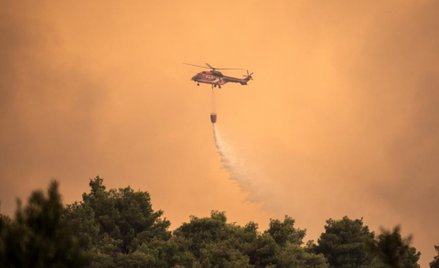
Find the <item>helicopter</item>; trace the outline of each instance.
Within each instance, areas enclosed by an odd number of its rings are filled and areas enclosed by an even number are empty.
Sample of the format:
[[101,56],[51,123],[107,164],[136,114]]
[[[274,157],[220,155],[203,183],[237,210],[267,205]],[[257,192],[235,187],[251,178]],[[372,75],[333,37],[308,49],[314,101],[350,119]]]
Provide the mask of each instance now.
[[247,69],[247,73],[243,75],[245,78],[239,78],[228,76],[223,75],[219,70],[241,70],[243,69],[231,68],[216,68],[206,62],[206,66],[197,65],[193,64],[185,63],[184,64],[198,67],[206,69],[209,69],[209,71],[203,71],[197,74],[190,79],[195,82],[196,82],[198,87],[202,83],[211,84],[212,88],[216,87],[221,88],[221,86],[229,82],[238,83],[242,85],[247,85],[247,81],[252,80],[253,71],[251,74]]

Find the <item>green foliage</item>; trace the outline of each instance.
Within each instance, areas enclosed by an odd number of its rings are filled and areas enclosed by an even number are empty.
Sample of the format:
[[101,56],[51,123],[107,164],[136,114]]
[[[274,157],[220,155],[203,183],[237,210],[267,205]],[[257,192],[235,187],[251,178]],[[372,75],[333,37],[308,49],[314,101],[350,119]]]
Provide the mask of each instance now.
[[99,226],[101,236],[106,234],[116,240],[121,240],[120,251],[124,253],[133,252],[144,242],[156,238],[165,239],[169,239],[170,233],[167,229],[171,223],[165,219],[161,219],[163,211],[153,211],[148,192],[134,191],[129,187],[105,191],[105,187],[102,183],[102,179],[99,176],[90,181],[91,190],[90,194],[83,194],[83,206],[88,207],[94,212],[95,219]]
[[[347,217],[338,220],[328,219],[323,232],[315,245],[311,240],[304,246],[303,241],[306,231],[295,227],[293,218],[285,216],[283,220],[271,219],[267,230],[259,232],[257,223],[251,222],[243,226],[228,222],[224,212],[212,211],[209,217],[190,217],[189,222],[183,224],[172,233],[168,230],[170,222],[163,217],[163,211],[153,211],[149,193],[140,191],[135,191],[129,187],[107,190],[99,176],[89,181],[90,192],[82,195],[82,201],[73,203],[64,208],[61,203],[56,183],[52,182],[46,195],[39,191],[32,193],[27,206],[23,208],[19,205],[14,220],[0,214],[0,267],[155,267],[159,268],[176,267],[259,267],[300,268],[310,267],[319,268],[335,267],[339,268],[358,267],[378,268],[401,267],[419,267],[418,262],[420,253],[410,246],[410,238],[401,239],[399,226],[390,231],[384,230],[376,239],[361,219],[352,220]],[[439,268],[439,248],[438,255],[429,265],[434,268]]]
[[170,222],[162,217],[163,211],[153,211],[149,194],[147,192],[135,191],[129,187],[111,190],[107,191],[103,183],[103,179],[98,176],[90,181],[90,193],[83,193],[83,202],[78,202],[68,206],[63,218],[65,225],[76,233],[82,247],[95,253],[93,258],[92,267],[116,266],[121,267],[136,267],[140,263],[148,263],[154,266],[160,256],[156,254],[147,254],[138,250],[146,245],[151,245],[155,241],[168,241],[171,235],[168,229]]
[[363,225],[362,219],[351,220],[347,217],[344,217],[340,220],[328,219],[325,228],[325,232],[321,234],[318,244],[315,248],[315,252],[323,254],[327,259],[331,267],[344,268],[352,268],[369,266],[373,261],[374,257],[369,248],[373,243],[374,234],[369,231],[368,227]]
[[99,226],[95,220],[95,215],[93,210],[88,206],[75,202],[74,204],[68,205],[62,217],[62,221],[64,225],[68,226],[69,229],[74,230],[77,237],[78,237],[79,243],[82,248],[86,250],[90,250],[95,248],[98,242]]
[[302,268],[307,267],[320,268],[324,268],[329,267],[325,258],[322,254],[314,254],[305,250],[301,247],[296,244],[290,244],[284,248],[282,248],[276,256],[277,260],[277,267],[289,267]]
[[248,258],[245,252],[256,238],[256,225],[251,223],[244,227],[240,227],[233,224],[226,224],[227,219],[224,212],[212,211],[210,218],[203,218],[191,217],[190,223],[185,223],[173,232],[176,239],[181,246],[180,250],[186,251],[192,255],[203,267],[248,267]]
[[299,245],[303,243],[303,239],[306,233],[306,230],[295,229],[294,226],[295,220],[286,215],[282,223],[280,220],[274,219],[270,219],[269,229],[265,232],[271,235],[278,245],[284,246],[288,242]]
[[280,247],[276,243],[276,242],[271,235],[265,233],[260,236],[258,236],[256,240],[252,243],[248,254],[250,258],[250,263],[257,267],[265,267],[277,264],[276,256]]
[[317,255],[311,252],[307,252],[301,245],[305,231],[294,228],[294,220],[287,216],[282,222],[278,220],[271,220],[270,228],[261,234],[257,233],[257,224],[249,222],[246,226],[242,227],[232,224],[227,224],[224,212],[212,211],[210,218],[202,218],[192,217],[189,223],[185,223],[174,232],[174,237],[179,240],[179,244],[183,245],[181,253],[189,251],[195,261],[187,266],[193,266],[199,264],[203,267],[267,267],[271,266],[282,267],[327,267],[325,258],[321,255]]
[[390,267],[399,268],[415,268],[420,267],[417,263],[420,257],[420,252],[417,252],[414,247],[410,247],[411,237],[406,238],[402,239],[400,232],[400,227],[396,226],[393,230],[394,231],[382,230],[382,233],[378,237],[378,239],[375,243],[374,248],[382,262]]
[[432,262],[430,262],[430,268],[439,268],[439,246],[435,246],[435,250],[437,251],[437,255],[434,258]]
[[64,210],[58,190],[58,186],[56,182],[51,182],[46,196],[42,191],[34,191],[31,195],[27,205],[23,209],[19,201],[14,221],[2,216],[0,220],[0,231],[1,235],[0,250],[0,266],[5,267],[75,267],[87,264],[88,258],[81,249],[77,240],[73,233],[67,228],[61,224],[61,216]]
[[0,214],[0,264],[5,263],[7,259],[6,253],[7,255],[6,245],[7,247],[6,242],[9,230],[8,230],[11,223],[10,224],[11,220],[7,216]]

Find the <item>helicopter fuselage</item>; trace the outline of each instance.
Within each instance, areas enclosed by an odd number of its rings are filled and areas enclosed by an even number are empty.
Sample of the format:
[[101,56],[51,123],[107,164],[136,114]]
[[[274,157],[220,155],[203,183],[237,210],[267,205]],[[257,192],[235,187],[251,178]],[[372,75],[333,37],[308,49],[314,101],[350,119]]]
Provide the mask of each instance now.
[[220,72],[215,70],[210,70],[212,71],[205,71],[198,73],[194,76],[192,78],[193,81],[197,82],[197,86],[200,83],[212,84],[212,87],[217,87],[217,85],[220,89],[222,84],[223,85],[229,82],[238,83],[242,85],[247,85],[247,83],[251,78],[251,76],[243,78],[243,79],[238,78],[224,75]]

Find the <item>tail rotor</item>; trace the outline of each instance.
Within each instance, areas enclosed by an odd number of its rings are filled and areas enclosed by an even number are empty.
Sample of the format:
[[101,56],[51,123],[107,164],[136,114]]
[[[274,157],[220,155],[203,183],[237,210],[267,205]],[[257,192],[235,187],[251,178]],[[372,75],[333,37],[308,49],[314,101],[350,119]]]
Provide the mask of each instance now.
[[253,72],[249,73],[249,71],[247,70],[245,75],[243,75],[246,80],[253,80],[253,76],[252,78]]

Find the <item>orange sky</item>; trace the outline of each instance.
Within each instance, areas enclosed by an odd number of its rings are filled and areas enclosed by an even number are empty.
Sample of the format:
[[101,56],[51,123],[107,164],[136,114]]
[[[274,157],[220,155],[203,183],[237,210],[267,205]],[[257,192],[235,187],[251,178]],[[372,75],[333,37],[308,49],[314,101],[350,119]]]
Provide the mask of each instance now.
[[[33,189],[46,187],[51,178],[59,179],[65,202],[79,201],[82,192],[88,191],[88,179],[100,174],[108,187],[131,186],[151,193],[154,208],[163,209],[175,228],[190,215],[205,216],[213,209],[225,210],[230,220],[243,224],[253,219],[265,227],[270,217],[292,216],[300,227],[309,229],[307,239],[317,239],[328,217],[362,217],[372,229],[389,228],[400,222],[404,234],[414,234],[414,245],[423,252],[423,265],[433,258],[433,244],[439,244],[438,220],[439,126],[439,32],[438,1],[256,1],[156,1],[0,1],[0,192],[1,210],[9,214],[15,209],[15,197],[26,197]],[[185,62],[200,64],[208,62],[216,66],[248,68],[256,74],[248,86],[227,85],[217,92],[218,127],[252,182],[243,184],[229,179],[216,152],[209,120],[211,90],[206,85],[198,87],[189,80],[199,69],[181,64]],[[241,71],[229,71],[231,75],[242,76]]]

